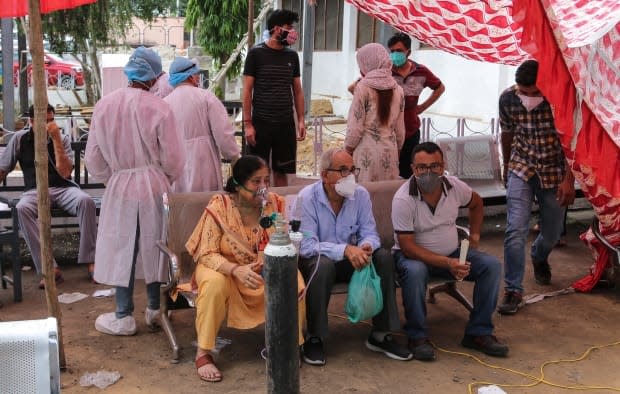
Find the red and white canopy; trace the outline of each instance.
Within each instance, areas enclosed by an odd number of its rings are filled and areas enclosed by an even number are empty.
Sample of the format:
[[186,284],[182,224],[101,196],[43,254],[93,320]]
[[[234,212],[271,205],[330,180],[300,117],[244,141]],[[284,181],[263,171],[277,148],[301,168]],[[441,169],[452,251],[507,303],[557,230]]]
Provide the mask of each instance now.
[[519,46],[521,30],[511,17],[512,0],[490,0],[482,1],[460,0],[346,0],[357,8],[372,16],[385,22],[427,44],[439,49],[471,59],[487,62],[517,65],[529,56]]
[[[620,242],[620,0],[367,0],[346,0],[357,8],[434,47],[474,60],[515,65],[530,57],[536,58],[540,64],[537,84],[554,109],[555,122],[566,154],[576,177],[599,217],[602,232],[617,246]],[[577,289],[587,289],[598,279],[594,276],[575,284]],[[592,241],[591,233],[582,237]]]

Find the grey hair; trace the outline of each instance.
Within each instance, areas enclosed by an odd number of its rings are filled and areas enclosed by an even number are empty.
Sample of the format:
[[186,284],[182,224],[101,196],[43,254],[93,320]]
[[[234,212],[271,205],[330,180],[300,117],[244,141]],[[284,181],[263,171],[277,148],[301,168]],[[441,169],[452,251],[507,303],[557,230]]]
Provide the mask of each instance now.
[[332,147],[323,152],[321,156],[320,163],[320,170],[322,171],[327,169],[331,167],[333,157],[335,154],[341,151],[345,151],[345,149],[336,147]]

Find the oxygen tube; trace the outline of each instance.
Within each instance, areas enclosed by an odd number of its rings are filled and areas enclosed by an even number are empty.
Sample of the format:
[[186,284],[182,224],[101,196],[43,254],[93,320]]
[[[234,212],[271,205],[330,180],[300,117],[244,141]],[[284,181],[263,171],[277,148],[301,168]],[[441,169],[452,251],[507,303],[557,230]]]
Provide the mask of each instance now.
[[[297,249],[298,259],[300,255],[300,245],[304,235],[300,230],[301,222],[301,211],[303,204],[303,197],[300,195],[296,198],[295,207],[293,215],[293,219],[289,222],[290,228],[289,232],[289,236],[291,240]],[[316,275],[318,271],[321,254],[319,249],[317,257],[317,262],[305,285],[304,289],[301,293],[298,298],[300,300],[305,298],[307,292],[310,284]]]

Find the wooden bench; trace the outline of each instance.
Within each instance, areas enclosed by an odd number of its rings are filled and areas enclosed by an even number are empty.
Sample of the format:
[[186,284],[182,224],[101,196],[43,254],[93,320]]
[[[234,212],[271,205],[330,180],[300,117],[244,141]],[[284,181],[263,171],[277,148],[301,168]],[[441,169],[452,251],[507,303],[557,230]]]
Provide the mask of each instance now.
[[[0,229],[0,245],[9,245],[10,252],[3,249],[0,253],[0,271],[2,288],[6,289],[8,284],[12,284],[14,295],[14,301],[19,303],[22,299],[21,264],[19,256],[19,247],[20,243],[19,232],[19,225],[16,206],[19,201],[19,196],[24,190],[23,182],[19,185],[10,185],[7,177],[0,186],[0,201],[8,206],[0,211],[0,218],[10,223]],[[86,191],[92,194],[99,194],[92,197],[95,202],[97,216],[99,215],[101,206],[101,196],[106,185],[100,183],[91,183],[85,167],[82,174],[82,158],[86,145],[86,140],[71,143],[74,159],[73,181]],[[63,228],[78,227],[77,222],[67,223],[66,218],[73,218],[74,216],[59,208],[52,208],[50,213],[52,218],[52,228]],[[12,277],[5,273],[4,264],[7,260],[11,260],[12,270]]]

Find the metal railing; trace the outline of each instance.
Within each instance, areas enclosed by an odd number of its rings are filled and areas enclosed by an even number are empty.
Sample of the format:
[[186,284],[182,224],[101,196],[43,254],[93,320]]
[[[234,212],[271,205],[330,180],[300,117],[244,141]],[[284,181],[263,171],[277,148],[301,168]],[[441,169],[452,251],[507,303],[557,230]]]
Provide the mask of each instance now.
[[[478,135],[492,135],[497,143],[500,131],[498,122],[495,117],[486,122],[478,122],[462,118],[455,118],[453,123],[443,128],[438,124],[446,122],[441,122],[436,118],[427,117],[421,118],[420,139],[421,142],[428,141],[434,141],[439,138],[457,138]],[[316,177],[319,173],[319,168],[320,158],[323,152],[326,140],[340,140],[344,141],[346,134],[346,127],[338,130],[324,123],[325,116],[313,117],[308,131],[314,133],[313,140],[313,152],[312,157],[313,163],[308,163],[308,159],[298,160],[298,165],[302,164],[313,169],[312,175]]]

